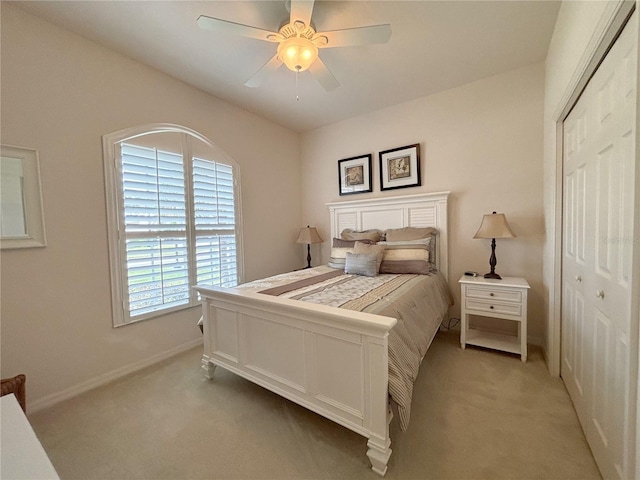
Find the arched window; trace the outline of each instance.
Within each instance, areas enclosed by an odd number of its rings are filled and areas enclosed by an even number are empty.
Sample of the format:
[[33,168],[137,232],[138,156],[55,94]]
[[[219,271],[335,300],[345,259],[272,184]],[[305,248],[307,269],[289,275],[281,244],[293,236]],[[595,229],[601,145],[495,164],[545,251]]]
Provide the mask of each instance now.
[[107,204],[109,248],[114,326],[119,326],[199,305],[197,295],[191,287],[200,284],[228,287],[237,285],[242,277],[242,248],[239,168],[232,160],[205,137],[194,131],[177,125],[155,124],[126,129],[103,136],[103,148]]

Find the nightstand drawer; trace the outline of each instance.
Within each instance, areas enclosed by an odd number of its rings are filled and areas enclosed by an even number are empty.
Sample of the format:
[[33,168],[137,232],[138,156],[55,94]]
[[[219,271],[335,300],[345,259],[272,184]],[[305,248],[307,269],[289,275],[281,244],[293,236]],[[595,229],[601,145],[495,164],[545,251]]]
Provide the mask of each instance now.
[[521,290],[512,290],[503,288],[501,289],[496,289],[489,287],[484,287],[468,286],[466,289],[466,297],[471,298],[494,300],[502,302],[522,303],[522,294]]
[[468,312],[467,313],[473,314],[475,311],[487,314],[495,314],[512,315],[518,317],[522,315],[522,304],[511,304],[495,303],[479,300],[465,299],[465,306]]

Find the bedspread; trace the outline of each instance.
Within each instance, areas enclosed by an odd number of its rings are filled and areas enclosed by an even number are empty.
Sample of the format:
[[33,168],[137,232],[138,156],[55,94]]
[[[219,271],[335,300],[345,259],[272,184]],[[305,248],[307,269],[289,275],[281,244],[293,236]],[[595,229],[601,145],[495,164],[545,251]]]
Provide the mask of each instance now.
[[438,272],[427,275],[395,274],[384,274],[373,277],[350,275],[326,266],[322,266],[284,274],[244,284],[237,287],[283,297],[396,318],[398,322],[389,333],[389,395],[397,407],[401,430],[406,431],[409,423],[413,386],[418,374],[420,364],[452,302],[452,297],[444,277]]

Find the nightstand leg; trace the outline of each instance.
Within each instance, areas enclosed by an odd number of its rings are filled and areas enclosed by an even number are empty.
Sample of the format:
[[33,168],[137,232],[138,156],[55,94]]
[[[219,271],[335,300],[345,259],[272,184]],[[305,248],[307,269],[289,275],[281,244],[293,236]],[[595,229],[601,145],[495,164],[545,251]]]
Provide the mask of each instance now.
[[463,312],[461,315],[461,332],[460,336],[461,348],[465,350],[466,344],[466,339],[468,324],[468,319],[467,315]]
[[521,359],[522,362],[525,363],[527,359],[527,346],[526,323],[518,322],[518,338],[520,339]]

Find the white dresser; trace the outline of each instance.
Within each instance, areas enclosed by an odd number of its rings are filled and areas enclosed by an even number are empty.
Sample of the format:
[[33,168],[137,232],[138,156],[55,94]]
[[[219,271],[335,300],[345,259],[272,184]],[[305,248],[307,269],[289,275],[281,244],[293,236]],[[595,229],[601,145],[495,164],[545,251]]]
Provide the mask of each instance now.
[[59,477],[14,395],[10,394],[0,397],[1,450],[0,465],[0,478],[15,480],[31,480],[35,479],[50,480],[55,480]]

